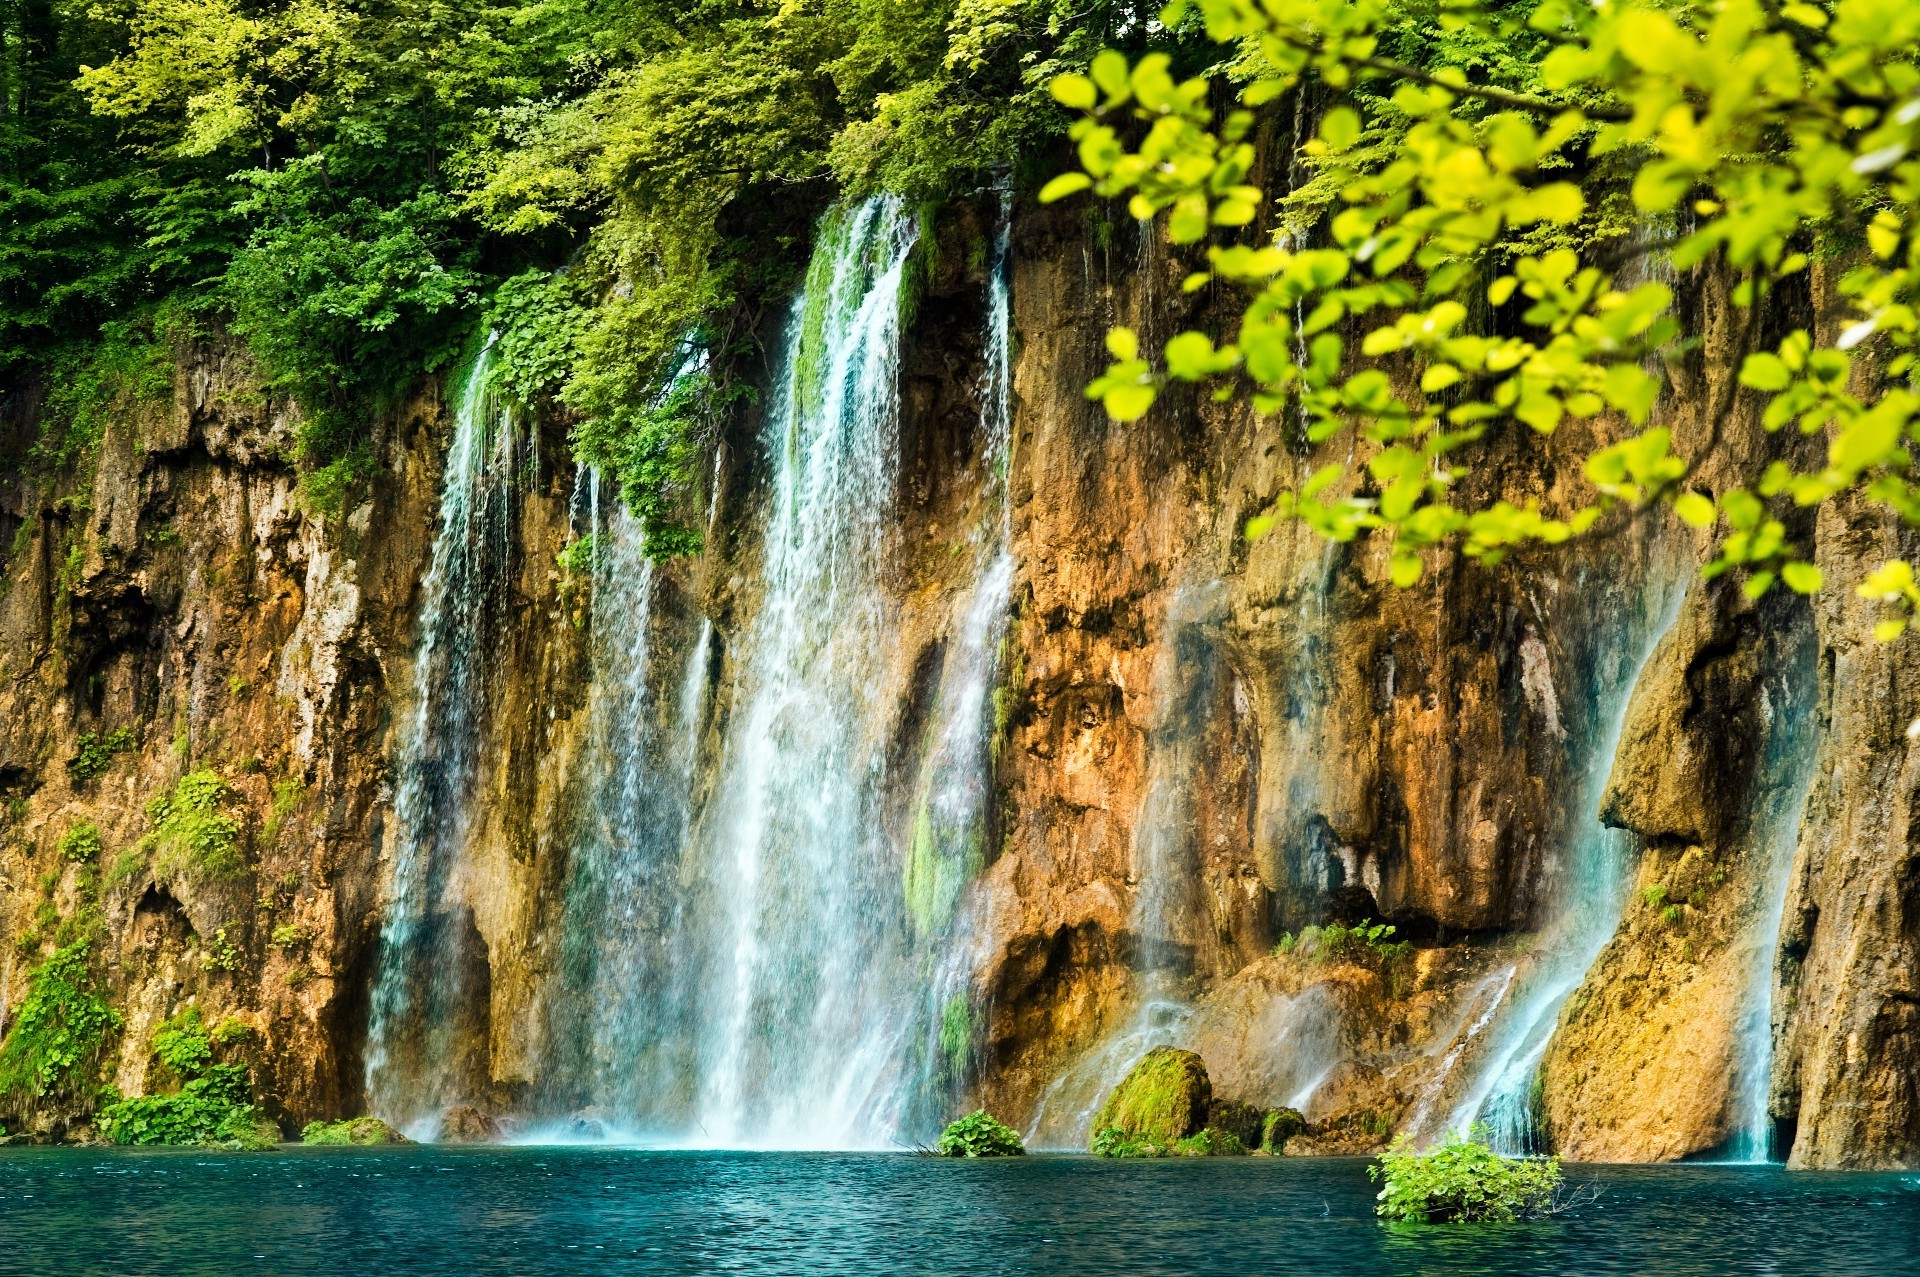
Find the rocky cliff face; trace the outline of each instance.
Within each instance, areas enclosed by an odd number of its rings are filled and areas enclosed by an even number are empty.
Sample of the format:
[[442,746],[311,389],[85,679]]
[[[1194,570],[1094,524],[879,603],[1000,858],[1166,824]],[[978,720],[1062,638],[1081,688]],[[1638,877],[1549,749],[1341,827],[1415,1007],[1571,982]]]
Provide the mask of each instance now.
[[[1315,1130],[1294,1148],[1366,1149],[1398,1130],[1434,1131],[1484,1099],[1493,1074],[1519,1060],[1530,1126],[1569,1157],[1658,1161],[1722,1149],[1770,1124],[1797,1165],[1902,1165],[1919,1155],[1907,724],[1917,697],[1906,648],[1874,646],[1853,579],[1906,536],[1837,507],[1814,530],[1830,586],[1814,607],[1695,580],[1705,542],[1628,519],[1607,536],[1488,569],[1442,556],[1413,590],[1390,587],[1380,546],[1328,546],[1287,525],[1249,544],[1244,521],[1327,459],[1291,422],[1173,395],[1140,423],[1114,425],[1082,396],[1111,322],[1161,338],[1229,300],[1180,293],[1183,266],[1138,232],[1059,210],[1021,215],[1013,231],[1014,416],[1007,476],[1014,580],[993,716],[993,798],[972,919],[978,1039],[964,1090],[1049,1141],[1078,1141],[1101,1095],[1152,1039],[1199,1051],[1222,1097],[1302,1108]],[[286,411],[255,396],[239,356],[215,346],[185,352],[172,404],[120,413],[86,471],[49,486],[17,476],[1,488],[0,779],[6,790],[1,987],[17,1008],[31,966],[98,901],[102,982],[124,1019],[110,1073],[124,1092],[142,1089],[153,1027],[193,999],[210,1018],[240,1016],[270,1113],[288,1122],[357,1111],[381,909],[394,851],[392,765],[407,714],[449,422],[434,387],[378,425],[379,475],[354,509],[315,514],[296,495]],[[553,1085],[564,959],[589,728],[591,619],[553,564],[578,523],[575,477],[552,431],[515,489],[502,624],[486,638],[484,715],[457,863],[435,899],[461,977],[444,1095],[508,1114]],[[898,708],[887,734],[888,836],[907,855],[934,684],[968,585],[966,537],[993,501],[979,426],[985,213],[950,214],[902,355],[894,649],[874,683]],[[689,811],[710,806],[740,669],[735,643],[760,605],[767,462],[750,409],[726,431],[711,549],[659,573],[650,658],[679,673],[703,636]],[[1723,282],[1692,278],[1681,289],[1708,337],[1666,413],[1683,449],[1726,441],[1698,481],[1717,488],[1738,459],[1817,445],[1768,439],[1730,390]],[[1491,445],[1474,484],[1557,513],[1583,498],[1576,459],[1615,428],[1603,422]],[[207,773],[236,834],[237,868],[171,852],[150,802]],[[1369,943],[1302,932],[1365,918],[1397,928]],[[68,859],[61,839],[91,821],[105,848],[90,864]],[[1572,913],[1583,915],[1597,956],[1566,969]],[[1505,1029],[1526,1000],[1544,1017],[1535,1042]],[[16,400],[9,430],[33,430],[33,405]],[[67,1114],[20,1114],[54,1130]]]

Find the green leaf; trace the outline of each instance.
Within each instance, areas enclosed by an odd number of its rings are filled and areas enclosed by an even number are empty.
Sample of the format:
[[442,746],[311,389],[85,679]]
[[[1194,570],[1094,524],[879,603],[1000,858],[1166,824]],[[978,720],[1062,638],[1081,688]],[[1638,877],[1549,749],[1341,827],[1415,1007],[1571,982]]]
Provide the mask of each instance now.
[[1769,592],[1775,582],[1775,574],[1770,571],[1763,571],[1752,574],[1744,583],[1742,589],[1748,599],[1759,599]]
[[1112,419],[1123,422],[1136,420],[1150,409],[1156,397],[1156,391],[1153,386],[1144,384],[1118,385],[1108,389],[1103,397],[1104,406]]
[[1684,492],[1673,500],[1673,511],[1682,521],[1696,528],[1708,528],[1715,522],[1717,516],[1716,507],[1710,498],[1696,492]]
[[1418,555],[1396,551],[1389,562],[1390,578],[1395,587],[1404,588],[1412,586],[1420,580],[1423,570],[1422,561]]
[[1823,574],[1819,568],[1813,564],[1794,560],[1783,565],[1781,569],[1781,579],[1794,592],[1805,595],[1817,592],[1823,584]]
[[1105,344],[1109,352],[1119,361],[1130,361],[1138,358],[1139,348],[1138,337],[1131,329],[1123,326],[1116,326],[1109,329],[1105,339]]
[[1097,100],[1097,93],[1094,83],[1085,76],[1070,73],[1054,77],[1049,87],[1054,99],[1070,110],[1092,110]]
[[1792,374],[1780,356],[1767,352],[1758,352],[1748,356],[1743,363],[1738,378],[1742,385],[1764,392],[1778,392],[1787,389],[1792,383]]
[[1903,618],[1882,620],[1874,626],[1873,635],[1876,641],[1883,642],[1890,642],[1900,637],[1906,630],[1909,622]]
[[1061,174],[1052,179],[1043,187],[1038,196],[1038,201],[1043,204],[1049,204],[1086,189],[1092,185],[1092,179],[1083,172],[1075,171]]
[[1360,117],[1350,108],[1342,106],[1329,111],[1322,121],[1320,129],[1320,136],[1330,150],[1336,153],[1343,152],[1351,148],[1359,138],[1361,131]]

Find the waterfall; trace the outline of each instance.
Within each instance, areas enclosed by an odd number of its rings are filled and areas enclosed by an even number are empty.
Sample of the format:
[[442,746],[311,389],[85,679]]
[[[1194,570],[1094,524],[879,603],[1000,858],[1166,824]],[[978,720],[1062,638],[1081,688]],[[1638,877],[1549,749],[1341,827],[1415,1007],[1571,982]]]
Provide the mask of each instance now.
[[1029,1142],[1046,1147],[1085,1149],[1094,1115],[1111,1090],[1144,1053],[1157,1045],[1181,1045],[1196,1014],[1189,992],[1197,948],[1208,921],[1198,895],[1191,794],[1199,780],[1199,749],[1209,710],[1216,697],[1221,664],[1218,648],[1207,628],[1221,619],[1225,606],[1225,587],[1216,580],[1174,588],[1160,630],[1152,677],[1152,720],[1147,728],[1145,786],[1132,837],[1134,894],[1129,925],[1136,944],[1131,1015],[1052,1082],[1037,1104],[1028,1132]]
[[918,778],[903,886],[916,935],[933,940],[937,954],[925,1009],[916,1085],[899,1116],[905,1125],[929,1129],[944,1118],[937,1105],[963,1088],[972,1073],[981,1008],[973,980],[990,926],[977,901],[962,894],[986,862],[985,840],[991,826],[993,743],[998,727],[991,700],[1002,673],[1002,647],[1016,566],[1011,549],[1012,377],[1010,269],[1011,196],[1004,190],[988,278],[980,400],[984,511],[974,539],[975,566],[970,591],[961,596],[954,636],[944,654],[927,748]]
[[1624,632],[1612,647],[1619,659],[1597,679],[1596,700],[1602,730],[1587,742],[1569,876],[1560,889],[1557,914],[1545,937],[1542,959],[1505,998],[1506,1014],[1497,1018],[1482,1049],[1484,1064],[1448,1123],[1459,1130],[1483,1126],[1496,1149],[1511,1154],[1538,1151],[1534,1117],[1536,1080],[1562,1005],[1580,983],[1617,928],[1627,898],[1630,834],[1601,825],[1599,811],[1635,683],[1658,642],[1676,620],[1686,589],[1674,586],[1668,573],[1657,573],[1637,616],[1628,619]]
[[457,864],[467,832],[468,801],[480,763],[478,748],[489,698],[489,656],[507,620],[510,569],[515,539],[519,440],[513,418],[487,388],[494,357],[490,340],[467,373],[454,406],[454,434],[441,490],[440,523],[427,573],[412,689],[412,711],[398,743],[387,897],[372,991],[366,1060],[366,1084],[372,1109],[412,1124],[427,1120],[444,1104],[463,1095],[473,1062],[454,1059],[474,997],[467,974],[474,947],[471,913],[458,899]]
[[1735,1131],[1727,1151],[1731,1161],[1761,1164],[1787,1152],[1773,1148],[1773,1123],[1769,1108],[1772,1057],[1776,956],[1803,811],[1812,781],[1819,732],[1813,730],[1811,654],[1801,653],[1807,658],[1761,689],[1763,717],[1769,729],[1763,768],[1765,790],[1751,839],[1766,871],[1758,915],[1747,936],[1747,997],[1740,1029]]

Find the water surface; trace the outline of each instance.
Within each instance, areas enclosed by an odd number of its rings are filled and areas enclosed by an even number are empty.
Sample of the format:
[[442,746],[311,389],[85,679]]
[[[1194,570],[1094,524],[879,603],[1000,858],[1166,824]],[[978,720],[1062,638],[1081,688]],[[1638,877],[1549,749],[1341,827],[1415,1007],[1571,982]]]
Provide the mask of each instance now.
[[564,1274],[1298,1274],[1336,1275],[1521,1274],[1892,1274],[1920,1272],[1920,1175],[1799,1175],[1768,1167],[1574,1168],[1572,1178],[1599,1184],[1604,1196],[1571,1216],[1533,1224],[1390,1230],[1371,1218],[1372,1191],[1362,1159],[1249,1159],[1114,1163],[1075,1156],[967,1163],[897,1155],[663,1153],[601,1148],[412,1148],[392,1150],[297,1150],[255,1155],[61,1149],[0,1151],[0,1271],[9,1274],[282,1274],[333,1273]]

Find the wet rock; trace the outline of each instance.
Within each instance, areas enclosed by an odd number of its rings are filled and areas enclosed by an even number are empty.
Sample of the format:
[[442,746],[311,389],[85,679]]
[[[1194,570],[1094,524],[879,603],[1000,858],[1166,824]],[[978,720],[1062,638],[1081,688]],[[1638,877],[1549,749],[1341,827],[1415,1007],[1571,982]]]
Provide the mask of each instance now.
[[329,1122],[310,1122],[302,1133],[302,1143],[309,1145],[334,1146],[379,1146],[408,1144],[413,1142],[383,1120],[369,1116]]
[[1117,1131],[1130,1140],[1168,1148],[1205,1127],[1212,1099],[1211,1086],[1203,1060],[1195,1053],[1163,1045],[1154,1048],[1141,1058],[1112,1092],[1095,1117],[1092,1128],[1097,1140],[1101,1132]]
[[447,1109],[442,1115],[439,1142],[457,1144],[497,1142],[502,1136],[502,1127],[497,1119],[473,1106],[462,1105]]
[[1205,1126],[1233,1135],[1246,1150],[1261,1147],[1264,1121],[1267,1115],[1265,1111],[1255,1106],[1238,1101],[1214,1099],[1209,1107]]

